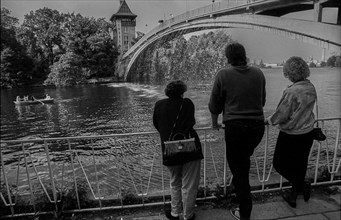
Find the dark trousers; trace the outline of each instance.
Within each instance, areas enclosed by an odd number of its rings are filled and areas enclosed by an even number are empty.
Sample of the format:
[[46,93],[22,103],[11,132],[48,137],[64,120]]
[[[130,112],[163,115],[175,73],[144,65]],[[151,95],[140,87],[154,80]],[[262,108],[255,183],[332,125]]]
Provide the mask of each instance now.
[[241,219],[249,219],[251,214],[252,207],[252,203],[251,192],[249,181],[250,159],[255,149],[260,142],[263,136],[265,127],[264,125],[264,121],[246,120],[232,120],[225,123],[225,131],[226,151],[227,161],[230,169],[233,175],[233,179],[232,182],[235,188],[237,199],[239,203],[240,213]]
[[313,140],[311,132],[306,134],[296,135],[291,135],[280,131],[277,141],[273,160],[273,164],[276,171],[290,182],[292,183],[292,188],[295,192],[299,193],[303,190],[304,182],[305,177],[307,168],[309,152],[313,143]]

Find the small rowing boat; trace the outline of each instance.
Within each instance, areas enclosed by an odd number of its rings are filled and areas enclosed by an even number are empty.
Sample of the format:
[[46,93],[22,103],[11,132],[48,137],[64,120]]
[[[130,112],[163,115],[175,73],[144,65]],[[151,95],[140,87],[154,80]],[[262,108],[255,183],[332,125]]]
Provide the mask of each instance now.
[[53,103],[54,101],[54,99],[50,97],[49,97],[42,99],[38,99],[34,98],[30,100],[28,99],[18,99],[15,101],[13,102],[17,105],[23,105],[38,104]]

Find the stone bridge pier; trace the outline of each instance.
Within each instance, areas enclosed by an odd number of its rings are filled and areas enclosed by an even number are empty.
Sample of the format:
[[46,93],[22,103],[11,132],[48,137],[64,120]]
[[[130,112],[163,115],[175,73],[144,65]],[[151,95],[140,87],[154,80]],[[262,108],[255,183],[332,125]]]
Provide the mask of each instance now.
[[125,79],[127,67],[129,63],[130,58],[128,58],[122,59],[122,55],[121,54],[118,58],[118,61],[116,65],[116,69],[115,71],[116,75],[120,81],[124,81],[127,79]]

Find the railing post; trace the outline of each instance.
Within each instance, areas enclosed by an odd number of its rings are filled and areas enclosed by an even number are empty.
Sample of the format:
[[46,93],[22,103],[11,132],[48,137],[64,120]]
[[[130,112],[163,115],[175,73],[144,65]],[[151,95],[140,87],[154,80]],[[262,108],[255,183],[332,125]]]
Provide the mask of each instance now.
[[73,174],[73,177],[75,189],[76,196],[78,208],[79,210],[81,209],[80,204],[80,202],[78,192],[77,180],[75,172],[73,157],[73,152],[71,148],[70,140],[68,138],[67,143],[68,141],[68,147],[70,152],[71,166]]
[[9,186],[6,174],[5,169],[3,158],[2,150],[2,146],[0,146],[0,148],[1,164],[4,177],[6,188],[6,189],[8,196],[10,206],[11,214],[14,215],[14,211],[12,201],[11,194],[9,188]]
[[316,158],[317,156],[316,161],[315,167],[314,180],[314,184],[318,183],[317,182],[317,177],[319,165],[320,154],[321,148],[321,143],[318,141],[317,140],[318,144],[318,152]]
[[95,173],[96,182],[97,190],[99,201],[100,208],[102,208],[102,205],[100,192],[98,179],[97,168],[96,163],[94,150],[93,143],[93,139],[91,139],[92,152],[93,156],[93,161],[94,165]]
[[[340,132],[340,128],[341,120],[338,120],[338,125],[336,137],[335,143],[334,154],[332,168],[331,177],[331,181],[333,181],[335,173],[337,172],[337,168],[339,168],[334,166],[336,166],[336,162],[337,152],[339,142]],[[341,162],[341,159],[340,160]]]
[[[31,195],[30,194],[32,201],[34,201],[33,191],[31,182],[30,175],[29,173],[27,160],[25,151],[23,142],[22,144],[22,148],[25,164],[27,177],[28,179],[28,184],[30,189]],[[34,202],[33,204],[34,212],[36,212],[35,206]],[[31,161],[32,163],[34,162],[32,161]]]
[[44,140],[44,144],[45,150],[47,156],[47,160],[48,164],[49,172],[51,180],[53,195],[55,206],[55,216],[57,217],[58,208],[57,204],[56,191],[53,175],[53,171],[51,166],[50,155],[49,157],[49,152],[46,140]]
[[204,159],[204,198],[206,198],[206,192],[207,194],[206,189],[206,162],[207,158],[206,145],[206,130],[204,130],[204,135],[205,139],[204,146],[204,156],[205,154]]
[[149,177],[148,182],[147,188],[146,195],[148,195],[150,183],[151,182],[152,172],[154,167],[154,163],[156,159],[156,157],[155,157],[157,153],[158,144],[157,146],[156,144],[155,149],[153,153],[153,158],[152,165]]
[[163,197],[163,202],[165,205],[165,194],[164,179],[163,164],[163,159],[162,150],[161,153],[161,158],[160,162],[161,170],[161,177],[162,185],[162,189],[163,195],[162,193]]
[[266,125],[265,136],[265,142],[264,151],[263,168],[262,185],[262,191],[264,191],[265,187],[265,175],[266,171],[267,157],[268,140],[269,126],[270,125]]
[[227,171],[227,163],[226,148],[226,142],[224,146],[223,144],[224,154],[224,180],[223,178],[224,184],[224,196],[228,195],[227,194],[227,187],[226,189],[227,185],[227,177],[226,179]]

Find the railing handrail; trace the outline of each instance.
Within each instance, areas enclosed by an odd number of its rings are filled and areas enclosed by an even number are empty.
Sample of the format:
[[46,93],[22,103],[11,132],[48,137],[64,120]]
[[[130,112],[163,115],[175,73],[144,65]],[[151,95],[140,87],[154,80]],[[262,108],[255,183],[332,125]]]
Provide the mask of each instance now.
[[[12,214],[4,217],[15,217],[41,214],[45,213],[37,211],[34,203],[32,204],[34,213],[15,214],[15,209],[18,193],[20,166],[21,157],[25,160],[22,169],[25,168],[29,187],[29,194],[34,200],[34,192],[32,182],[35,178],[42,188],[43,192],[51,204],[55,205],[54,215],[58,212],[57,202],[61,201],[56,194],[62,196],[61,191],[57,191],[57,184],[59,180],[60,186],[62,190],[66,179],[72,179],[76,193],[77,203],[78,209],[70,210],[61,210],[62,213],[103,210],[108,209],[117,209],[131,207],[139,207],[158,204],[166,204],[165,195],[166,191],[164,182],[166,178],[164,176],[164,170],[161,159],[156,160],[156,156],[161,154],[160,142],[149,149],[152,157],[151,165],[149,163],[143,172],[149,176],[148,183],[143,185],[142,174],[142,164],[135,164],[132,160],[130,165],[134,167],[139,166],[138,176],[134,178],[127,162],[124,156],[115,157],[115,160],[111,160],[109,155],[109,161],[113,164],[115,171],[109,171],[114,175],[112,172],[117,172],[118,178],[116,186],[118,190],[121,205],[107,207],[103,207],[101,200],[104,198],[100,188],[99,175],[103,176],[103,172],[98,170],[96,159],[100,155],[95,155],[94,148],[94,141],[91,140],[91,148],[89,158],[93,163],[87,164],[87,168],[94,167],[95,177],[91,171],[91,174],[87,174],[86,168],[83,164],[79,149],[71,148],[71,140],[80,139],[100,139],[136,135],[149,135],[158,133],[157,132],[146,132],[108,135],[68,137],[68,139],[62,138],[51,138],[28,140],[4,141],[0,143],[12,143],[21,142],[22,154],[19,153],[17,169],[6,169],[6,166],[13,166],[9,163],[5,163],[1,146],[0,150],[1,172],[5,183],[6,193],[0,192],[0,200],[9,208]],[[311,149],[309,154],[309,158],[314,157],[316,160],[312,164],[311,170],[315,167],[314,175],[312,185],[321,185],[326,184],[341,183],[340,179],[335,177],[340,172],[341,160],[339,153],[340,147],[340,139],[341,117],[319,118],[315,121],[323,121],[322,128],[324,128],[324,122],[336,120],[337,122],[335,137],[328,136],[324,147],[321,142],[316,142]],[[220,134],[217,143],[221,148],[219,152],[219,156],[214,156],[212,152],[212,147],[210,135],[206,131],[212,131],[213,127],[203,127],[201,128],[195,128],[203,134],[202,145],[202,149],[204,154],[203,165],[203,182],[204,198],[198,198],[201,200],[214,197],[212,196],[206,196],[206,190],[207,184],[206,179],[217,180],[220,184],[223,183],[224,193],[226,196],[226,188],[231,184],[232,176],[227,174],[226,148],[221,144],[222,139]],[[272,173],[273,167],[272,162],[269,158],[269,133],[270,125],[266,125],[263,147],[264,151],[257,155],[257,148],[253,156],[257,173],[257,180],[260,185],[253,189],[252,192],[265,192],[288,188],[289,186],[283,185],[283,178],[275,179],[279,186],[265,187],[272,185],[268,182]],[[44,152],[38,152],[46,155],[46,174],[43,183],[41,175],[41,170],[38,170],[34,163],[29,148],[25,148],[24,143],[44,141],[43,146]],[[154,166],[158,166],[161,175],[155,179],[162,182],[162,190],[163,202],[144,203],[144,195],[148,194]],[[99,202],[100,207],[90,208],[85,208],[81,207],[79,193],[77,187],[77,182],[80,177],[79,174],[86,180],[86,185],[91,192],[92,198]],[[62,139],[67,141],[68,150],[64,150],[63,160],[59,164],[60,175],[58,181],[56,175],[56,165],[50,152],[48,144],[48,140],[53,141],[57,141]],[[142,196],[142,203],[131,205],[123,204],[122,191],[122,185],[124,177],[130,179],[135,191],[138,196]],[[330,175],[327,179],[320,179],[317,175],[322,164],[319,159],[324,161]],[[16,173],[17,178],[16,189],[13,193],[10,189],[12,185],[6,175],[12,176]],[[64,170],[67,154],[70,158],[69,177],[64,179]],[[213,167],[213,173],[209,173],[207,167],[209,157],[212,157]],[[223,163],[223,172],[221,168],[218,174],[214,157],[222,159],[216,164],[220,163],[220,169]],[[48,193],[45,186],[47,183],[51,184],[52,190],[52,196]],[[335,141],[335,146],[330,146],[327,140],[330,138]],[[81,167],[77,175],[75,167],[77,163]],[[33,171],[32,176],[28,166],[32,164]],[[122,175],[121,169],[126,169],[129,171]],[[317,146],[317,154],[313,154],[313,149]],[[327,155],[323,160],[322,155],[323,150]],[[132,156],[142,159],[140,154]],[[111,146],[111,151],[118,148]],[[94,181],[96,185],[96,189],[93,185]],[[16,181],[13,177],[11,181]]]
[[[61,140],[66,140],[87,139],[99,139],[106,138],[123,137],[127,136],[144,135],[158,134],[159,133],[155,130],[155,131],[140,132],[126,133],[117,134],[99,135],[79,136],[60,137],[52,138],[41,138],[31,139],[19,140],[21,139],[15,140],[1,140],[0,143],[3,144],[26,143],[33,142],[56,141]],[[314,121],[320,121],[341,120],[341,117],[328,117],[326,118],[319,118]],[[212,129],[212,127],[195,127],[196,130],[201,131]]]

